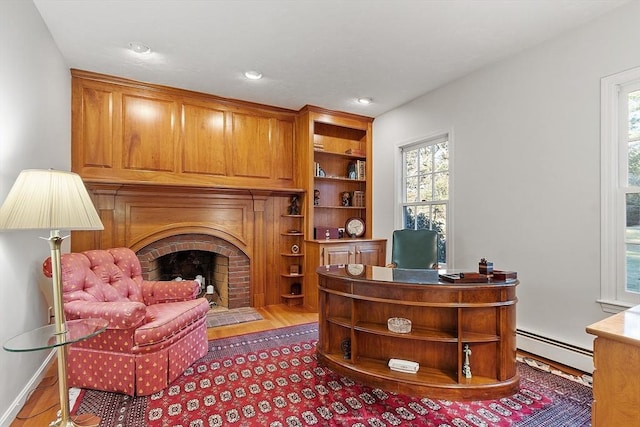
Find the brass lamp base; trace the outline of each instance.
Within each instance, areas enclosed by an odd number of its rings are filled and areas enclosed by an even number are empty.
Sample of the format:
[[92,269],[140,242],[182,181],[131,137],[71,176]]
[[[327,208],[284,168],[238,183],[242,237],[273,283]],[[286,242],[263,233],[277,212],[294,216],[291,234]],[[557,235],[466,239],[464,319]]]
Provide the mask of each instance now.
[[54,421],[49,424],[50,427],[98,427],[101,421],[101,418],[95,415],[91,414],[81,414],[70,418],[74,419],[63,421],[62,419],[60,410],[58,413],[58,418]]

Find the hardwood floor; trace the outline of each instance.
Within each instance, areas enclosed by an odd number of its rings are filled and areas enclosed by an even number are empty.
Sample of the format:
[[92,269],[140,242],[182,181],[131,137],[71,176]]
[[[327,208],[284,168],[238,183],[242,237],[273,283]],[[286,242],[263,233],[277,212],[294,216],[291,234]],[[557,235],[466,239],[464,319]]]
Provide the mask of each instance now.
[[[213,328],[208,329],[208,340],[279,328],[317,321],[319,314],[309,312],[299,307],[289,307],[285,305],[272,305],[263,308],[255,309],[262,315],[263,320]],[[57,373],[57,366],[54,360],[48,369],[45,377],[35,390],[10,426],[15,427],[37,427],[48,426],[50,422],[56,418],[56,413],[59,408]]]
[[[517,355],[524,358],[530,358],[534,360],[543,364],[549,365],[550,369],[562,372],[562,373],[572,375],[576,377],[580,377],[586,373],[579,370],[562,364],[549,359],[544,358],[540,356],[519,350],[517,350]],[[586,374],[590,376],[592,374],[588,373]]]

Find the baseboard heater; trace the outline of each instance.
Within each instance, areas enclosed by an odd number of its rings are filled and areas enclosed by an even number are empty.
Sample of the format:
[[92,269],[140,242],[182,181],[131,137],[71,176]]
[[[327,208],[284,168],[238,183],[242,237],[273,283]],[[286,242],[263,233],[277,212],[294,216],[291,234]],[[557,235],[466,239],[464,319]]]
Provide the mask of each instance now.
[[516,329],[516,334],[523,337],[543,343],[564,349],[570,351],[577,353],[584,356],[593,357],[593,351],[560,341],[519,329]]

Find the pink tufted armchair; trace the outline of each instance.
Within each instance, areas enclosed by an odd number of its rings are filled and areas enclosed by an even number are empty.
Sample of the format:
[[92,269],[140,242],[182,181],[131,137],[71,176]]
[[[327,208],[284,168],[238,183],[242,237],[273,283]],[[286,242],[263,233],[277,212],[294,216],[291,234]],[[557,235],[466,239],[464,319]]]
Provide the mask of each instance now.
[[[61,255],[64,312],[67,320],[85,318],[103,318],[110,322],[105,332],[93,338],[71,345],[68,350],[67,371],[69,386],[102,390],[141,396],[151,394],[165,388],[196,360],[207,353],[206,315],[209,308],[206,298],[196,298],[199,292],[199,284],[194,281],[146,281],[142,279],[140,262],[133,251],[126,247],[104,250],[92,250],[79,253],[70,253]],[[43,266],[44,274],[51,278],[51,262],[48,258]]]

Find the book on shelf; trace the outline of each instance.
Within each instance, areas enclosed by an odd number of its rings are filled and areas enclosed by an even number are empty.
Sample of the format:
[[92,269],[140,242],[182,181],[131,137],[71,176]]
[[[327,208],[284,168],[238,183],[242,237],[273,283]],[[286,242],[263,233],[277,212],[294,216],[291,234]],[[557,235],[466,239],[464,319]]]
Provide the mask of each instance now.
[[365,193],[366,192],[357,190],[353,192],[352,199],[352,206],[357,207],[364,207],[365,205]]
[[325,171],[322,168],[319,163],[320,162],[314,162],[314,176],[317,177],[325,177],[326,175]]
[[366,178],[366,161],[362,160],[357,160],[356,163],[356,171],[357,175],[356,179],[361,180],[365,180]]

